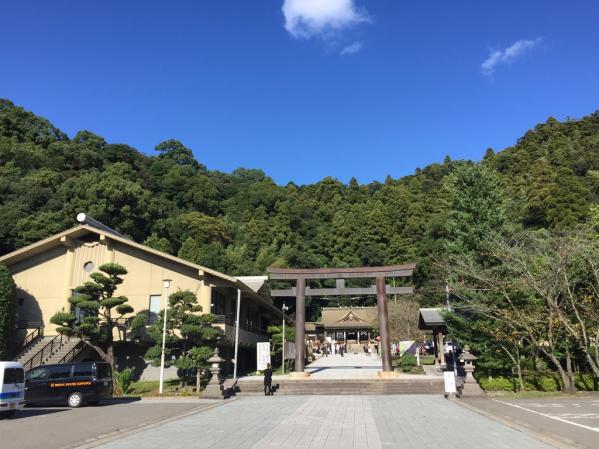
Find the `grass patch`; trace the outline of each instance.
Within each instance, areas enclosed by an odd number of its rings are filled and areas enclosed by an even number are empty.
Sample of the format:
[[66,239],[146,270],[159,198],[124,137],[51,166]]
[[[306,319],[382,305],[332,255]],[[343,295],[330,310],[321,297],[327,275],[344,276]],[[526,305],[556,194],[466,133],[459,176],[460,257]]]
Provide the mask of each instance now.
[[420,356],[420,364],[423,365],[434,365],[434,361],[435,361],[434,355],[428,355],[424,356]]
[[[131,383],[127,396],[132,397],[157,396],[159,393],[159,381],[137,381]],[[180,395],[182,393],[174,390],[179,386],[179,379],[169,379],[164,381],[164,394],[172,396],[176,395]]]

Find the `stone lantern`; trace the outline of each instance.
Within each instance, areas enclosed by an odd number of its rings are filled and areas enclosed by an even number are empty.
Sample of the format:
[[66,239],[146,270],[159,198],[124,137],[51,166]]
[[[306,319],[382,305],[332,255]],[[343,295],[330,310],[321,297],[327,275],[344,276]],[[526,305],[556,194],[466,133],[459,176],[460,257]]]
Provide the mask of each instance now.
[[460,362],[464,363],[464,369],[466,373],[463,387],[462,396],[484,396],[484,393],[474,378],[473,373],[475,369],[475,365],[472,363],[478,358],[470,353],[470,349],[469,346],[465,346],[462,353],[460,357]]
[[206,361],[211,364],[210,369],[212,376],[202,395],[203,398],[214,399],[223,399],[223,388],[221,383],[220,374],[221,369],[220,366],[225,360],[219,356],[219,351],[216,347],[213,356]]

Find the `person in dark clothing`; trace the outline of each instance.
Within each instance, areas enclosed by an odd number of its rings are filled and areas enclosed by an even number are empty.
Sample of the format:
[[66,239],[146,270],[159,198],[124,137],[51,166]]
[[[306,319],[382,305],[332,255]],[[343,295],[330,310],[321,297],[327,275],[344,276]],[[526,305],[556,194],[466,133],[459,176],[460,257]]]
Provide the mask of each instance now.
[[272,369],[270,364],[267,364],[267,367],[264,371],[264,392],[265,396],[269,396],[272,395]]

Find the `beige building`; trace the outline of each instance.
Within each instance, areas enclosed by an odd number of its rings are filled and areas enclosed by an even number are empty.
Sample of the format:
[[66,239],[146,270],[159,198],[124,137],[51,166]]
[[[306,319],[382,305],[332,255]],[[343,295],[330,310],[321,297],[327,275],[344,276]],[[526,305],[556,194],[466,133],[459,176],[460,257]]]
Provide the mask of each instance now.
[[58,311],[71,311],[71,305],[68,301],[76,287],[88,280],[91,273],[98,270],[103,263],[114,262],[122,265],[129,271],[117,291],[118,295],[127,297],[136,314],[143,311],[151,320],[163,307],[163,280],[171,279],[170,293],[180,290],[189,290],[195,293],[204,312],[210,312],[217,315],[219,327],[225,332],[220,344],[225,351],[225,358],[233,358],[228,352],[234,343],[237,293],[241,292],[241,305],[239,339],[240,349],[240,366],[245,365],[249,370],[255,362],[255,342],[267,341],[266,330],[268,325],[280,322],[283,313],[259,292],[261,284],[258,277],[246,278],[247,285],[241,280],[139,244],[96,222],[93,226],[85,223],[0,257],[0,263],[8,267],[18,287],[18,330],[21,340],[29,331],[42,327],[46,337],[56,335],[55,326],[50,323],[50,318]]

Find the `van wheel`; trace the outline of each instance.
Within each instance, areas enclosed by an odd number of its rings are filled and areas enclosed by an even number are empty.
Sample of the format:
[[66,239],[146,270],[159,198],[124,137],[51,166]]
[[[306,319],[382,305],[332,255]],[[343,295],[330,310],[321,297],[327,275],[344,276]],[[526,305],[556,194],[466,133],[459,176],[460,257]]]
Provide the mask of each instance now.
[[73,392],[68,396],[67,401],[67,405],[72,408],[76,408],[80,407],[83,403],[83,397],[81,393],[79,392]]

